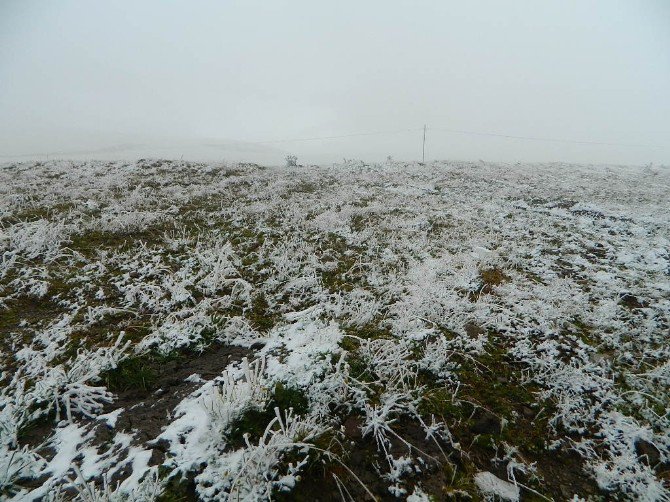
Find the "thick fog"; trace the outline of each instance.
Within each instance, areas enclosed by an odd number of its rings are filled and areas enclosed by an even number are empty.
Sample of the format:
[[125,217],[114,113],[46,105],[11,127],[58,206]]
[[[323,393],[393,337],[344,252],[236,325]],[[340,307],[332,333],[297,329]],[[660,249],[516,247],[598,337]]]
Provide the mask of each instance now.
[[280,165],[288,152],[297,155],[300,163],[327,163],[345,158],[421,160],[423,125],[427,124],[426,159],[632,163],[670,163],[670,3],[666,1],[381,1],[109,1],[0,1],[0,161],[39,158],[97,159],[151,157],[252,161]]

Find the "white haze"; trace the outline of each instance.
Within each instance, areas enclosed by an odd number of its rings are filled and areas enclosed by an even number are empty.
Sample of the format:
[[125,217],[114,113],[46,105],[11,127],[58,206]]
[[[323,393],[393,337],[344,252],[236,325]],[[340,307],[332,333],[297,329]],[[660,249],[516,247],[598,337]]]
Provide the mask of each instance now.
[[[427,159],[628,163],[670,163],[670,1],[646,1],[350,1],[139,1],[0,1],[0,161],[50,157],[90,159],[153,157],[241,160],[278,164],[287,153],[295,153],[303,163],[323,163],[346,158],[420,160],[422,125],[428,124]],[[264,143],[260,142],[407,129],[412,132],[305,141]],[[554,142],[450,132],[438,129],[610,144]]]

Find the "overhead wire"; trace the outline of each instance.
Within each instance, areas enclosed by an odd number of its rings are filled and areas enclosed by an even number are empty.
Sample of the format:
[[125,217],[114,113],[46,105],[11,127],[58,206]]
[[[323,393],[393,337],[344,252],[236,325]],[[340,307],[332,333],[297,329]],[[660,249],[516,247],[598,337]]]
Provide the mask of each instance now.
[[[487,132],[465,130],[428,126],[425,130],[458,134],[521,140],[570,144],[610,146],[644,148],[664,148],[664,146],[659,145],[595,141],[589,140],[575,140],[558,138],[527,136],[515,135]],[[252,144],[261,144],[284,143],[310,141],[326,140],[379,135],[396,134],[408,132],[419,132],[425,129],[422,127],[385,131],[378,131],[351,133],[338,135],[318,136],[299,138],[280,139],[256,141],[245,141],[245,143]]]
[[428,130],[440,131],[459,134],[470,135],[484,136],[504,138],[546,142],[552,142],[578,144],[612,146],[637,147],[662,148],[660,145],[652,145],[627,143],[605,142],[585,140],[574,140],[554,138],[511,135],[506,134],[450,129],[438,127],[429,127]]
[[423,130],[423,128],[419,128],[415,129],[405,129],[389,131],[380,131],[356,133],[329,136],[325,136],[301,138],[270,140],[245,142],[247,143],[258,144],[293,142],[308,141],[332,139],[346,138],[350,137],[395,134],[406,132],[413,132]]

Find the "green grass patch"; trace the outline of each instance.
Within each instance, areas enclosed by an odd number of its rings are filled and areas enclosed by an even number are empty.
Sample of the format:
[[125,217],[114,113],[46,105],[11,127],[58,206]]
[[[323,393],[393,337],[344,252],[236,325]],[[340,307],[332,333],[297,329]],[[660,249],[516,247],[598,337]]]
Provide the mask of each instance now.
[[137,389],[145,392],[151,390],[157,380],[158,376],[151,358],[146,355],[141,356],[131,357],[120,362],[117,367],[101,375],[103,381],[108,389],[113,392],[126,391],[130,389]]
[[257,442],[265,431],[269,423],[276,417],[275,408],[285,411],[292,408],[295,414],[299,415],[303,415],[307,413],[309,408],[309,404],[306,396],[301,389],[287,387],[280,383],[278,383],[273,390],[272,397],[266,406],[262,410],[254,409],[250,409],[245,412],[231,424],[230,431],[227,435],[230,444],[234,447],[240,447],[245,444],[244,435],[249,433],[249,439],[251,443]]

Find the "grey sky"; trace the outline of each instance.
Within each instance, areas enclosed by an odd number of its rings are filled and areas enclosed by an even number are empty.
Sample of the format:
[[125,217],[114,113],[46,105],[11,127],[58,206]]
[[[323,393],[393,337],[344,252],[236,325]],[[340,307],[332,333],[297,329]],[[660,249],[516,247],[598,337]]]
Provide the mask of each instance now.
[[[421,158],[420,131],[315,141],[255,144],[249,142],[419,128],[428,123],[427,158],[516,161],[554,161],[635,163],[670,162],[670,1],[563,0],[557,1],[167,1],[0,1],[0,161],[19,155],[82,158],[126,158],[152,156],[241,160],[281,163],[286,152],[296,153],[302,162],[330,162],[345,157],[372,160]],[[535,141],[446,132],[437,128],[508,135],[650,146],[616,146]]]

